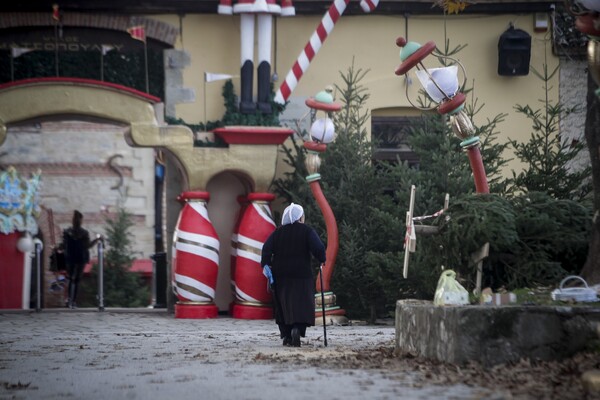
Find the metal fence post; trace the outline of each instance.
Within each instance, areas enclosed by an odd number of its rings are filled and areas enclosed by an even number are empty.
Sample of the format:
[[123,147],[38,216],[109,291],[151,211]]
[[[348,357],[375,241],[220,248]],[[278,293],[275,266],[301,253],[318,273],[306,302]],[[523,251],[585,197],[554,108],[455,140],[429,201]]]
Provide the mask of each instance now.
[[104,298],[103,275],[103,268],[104,246],[104,242],[102,239],[98,241],[97,249],[98,251],[98,309],[100,312],[104,311]]
[[153,261],[152,291],[152,308],[165,308],[167,303],[166,298],[167,287],[166,280],[166,252],[158,252],[150,256]]
[[41,255],[43,248],[43,244],[40,239],[36,238],[34,241],[35,245],[36,261],[36,312],[41,312],[41,260],[42,256]]

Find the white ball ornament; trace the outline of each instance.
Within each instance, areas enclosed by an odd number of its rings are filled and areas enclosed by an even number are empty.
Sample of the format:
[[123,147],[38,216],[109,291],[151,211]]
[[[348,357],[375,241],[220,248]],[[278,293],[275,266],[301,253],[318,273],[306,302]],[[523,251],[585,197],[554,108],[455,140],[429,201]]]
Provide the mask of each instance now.
[[17,244],[17,248],[20,252],[25,253],[29,253],[33,248],[33,241],[32,239],[29,235],[25,235],[18,239]]
[[328,118],[320,118],[315,121],[312,125],[310,131],[311,137],[316,141],[327,144],[332,142],[334,138],[335,132],[334,125],[332,120]]

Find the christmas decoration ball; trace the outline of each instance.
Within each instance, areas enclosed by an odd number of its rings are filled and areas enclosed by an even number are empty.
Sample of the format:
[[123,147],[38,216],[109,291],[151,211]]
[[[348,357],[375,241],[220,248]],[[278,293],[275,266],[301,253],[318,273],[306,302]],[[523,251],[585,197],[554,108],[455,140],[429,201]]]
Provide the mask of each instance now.
[[17,248],[20,252],[25,253],[29,253],[33,248],[33,242],[32,238],[28,235],[23,235],[17,242]]
[[334,125],[332,120],[328,118],[320,118],[315,121],[312,125],[310,130],[311,136],[314,140],[325,144],[333,142],[335,132],[334,129]]

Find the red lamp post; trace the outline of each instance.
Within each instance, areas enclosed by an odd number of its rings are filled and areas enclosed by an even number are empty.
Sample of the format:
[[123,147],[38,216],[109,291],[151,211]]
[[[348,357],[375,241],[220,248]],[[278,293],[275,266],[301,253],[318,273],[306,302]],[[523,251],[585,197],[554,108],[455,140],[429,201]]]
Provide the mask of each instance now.
[[[339,247],[339,239],[337,223],[334,214],[323,193],[319,182],[321,178],[319,171],[321,162],[320,156],[327,148],[327,144],[333,142],[335,134],[333,122],[331,119],[332,113],[341,110],[341,105],[334,102],[330,89],[319,93],[314,97],[307,99],[305,103],[311,110],[311,117],[310,140],[304,142],[304,146],[307,150],[305,165],[309,174],[306,179],[325,219],[327,234],[326,262],[322,270],[322,286],[320,276],[317,277],[316,284],[317,293],[315,297],[317,306],[315,311],[317,320],[323,316],[322,305],[323,300],[325,304],[325,314],[329,320],[346,320],[345,311],[336,305],[336,296],[330,289],[330,283]],[[318,111],[325,112],[328,117],[315,119]]]
[[[432,108],[426,108],[415,105],[410,99],[407,86],[407,99],[413,107],[423,110],[429,110],[435,108],[441,114],[449,116],[452,129],[456,136],[462,139],[461,146],[467,153],[474,178],[477,193],[489,193],[489,187],[481,155],[479,137],[473,135],[475,130],[469,117],[464,110],[464,103],[467,97],[458,89],[465,84],[458,85],[458,67],[460,67],[466,80],[466,74],[463,66],[456,60],[436,52],[436,46],[434,42],[430,41],[423,45],[413,42],[408,42],[401,37],[396,40],[396,44],[403,49],[400,51],[401,65],[395,70],[396,75],[406,75],[415,67],[417,76],[428,95],[437,105]],[[451,61],[452,65],[447,67],[428,69],[424,66],[423,61],[430,53],[439,59],[446,59]]]

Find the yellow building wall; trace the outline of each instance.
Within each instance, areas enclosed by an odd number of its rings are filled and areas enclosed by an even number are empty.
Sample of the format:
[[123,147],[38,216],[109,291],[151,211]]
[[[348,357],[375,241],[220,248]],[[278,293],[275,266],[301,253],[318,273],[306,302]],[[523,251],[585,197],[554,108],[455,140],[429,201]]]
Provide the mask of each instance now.
[[[512,139],[527,140],[531,131],[531,124],[513,109],[516,104],[531,105],[534,109],[544,106],[538,100],[545,97],[543,82],[532,73],[527,76],[509,77],[497,75],[499,38],[512,22],[516,28],[526,31],[532,35],[531,66],[541,71],[545,62],[551,72],[560,61],[551,52],[550,32],[537,33],[533,31],[533,14],[507,14],[498,16],[486,15],[415,16],[358,15],[341,17],[290,96],[303,98],[314,95],[328,85],[341,84],[340,71],[344,72],[354,63],[354,67],[369,71],[362,83],[371,95],[366,106],[371,110],[385,109],[386,115],[410,106],[405,95],[404,78],[396,76],[394,72],[400,62],[396,38],[402,36],[422,44],[432,39],[441,48],[447,37],[450,41],[450,48],[460,45],[468,45],[456,56],[467,70],[468,86],[476,89],[467,96],[467,103],[476,97],[479,104],[485,103],[484,110],[475,116],[474,123],[477,127],[501,112],[509,115],[498,127],[501,141]],[[182,20],[182,34],[175,47],[189,52],[192,62],[184,71],[184,86],[195,89],[196,103],[176,105],[177,117],[191,123],[220,119],[224,112],[221,81],[208,83],[206,87],[206,117],[204,113],[204,72],[225,73],[237,76],[232,80],[239,95],[240,43],[239,16],[224,16],[216,14],[186,15]],[[274,85],[277,89],[321,20],[322,15],[277,18],[277,47],[272,60],[272,71],[276,65],[279,81]],[[558,97],[558,73],[550,84],[550,99],[556,103]],[[177,26],[180,18],[170,15],[153,17]],[[431,55],[425,62],[428,67],[440,66]],[[521,165],[513,159],[508,169],[520,169]],[[413,74],[412,86],[418,87],[418,81]]]

